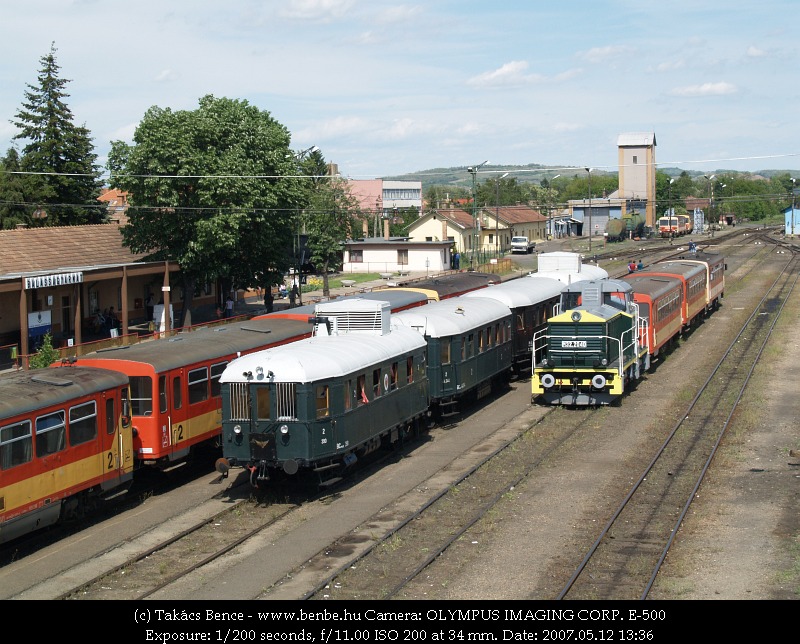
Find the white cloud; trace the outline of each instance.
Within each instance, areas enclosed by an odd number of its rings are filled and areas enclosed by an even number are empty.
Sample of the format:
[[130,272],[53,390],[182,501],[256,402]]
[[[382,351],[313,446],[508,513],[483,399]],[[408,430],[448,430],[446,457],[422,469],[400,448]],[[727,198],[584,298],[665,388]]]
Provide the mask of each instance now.
[[733,94],[739,91],[735,85],[725,82],[719,82],[715,83],[706,83],[698,85],[692,85],[673,88],[669,93],[670,95],[687,97],[708,96],[717,96]]
[[282,15],[289,18],[304,20],[320,21],[324,22],[341,18],[346,15],[353,5],[353,0],[290,0],[286,8],[281,11]]
[[748,57],[763,57],[767,55],[766,51],[752,45],[747,48],[746,52]]
[[578,52],[577,57],[591,63],[600,63],[624,57],[629,56],[635,53],[635,49],[626,45],[612,45],[610,46],[598,47],[592,48],[584,52]]
[[164,69],[153,79],[157,82],[169,82],[177,80],[179,76],[177,73],[169,69]]
[[474,86],[500,86],[526,84],[541,81],[544,77],[539,74],[527,74],[523,73],[528,69],[528,63],[524,61],[511,61],[492,71],[483,73],[468,80],[468,84]]

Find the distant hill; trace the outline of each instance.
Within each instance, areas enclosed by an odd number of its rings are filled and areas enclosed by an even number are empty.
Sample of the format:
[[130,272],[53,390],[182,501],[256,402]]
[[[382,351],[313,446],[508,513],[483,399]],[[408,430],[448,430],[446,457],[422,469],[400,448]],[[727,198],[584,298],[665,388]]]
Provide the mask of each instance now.
[[[516,178],[519,183],[526,182],[538,183],[559,174],[563,177],[576,176],[583,176],[585,169],[581,167],[569,168],[562,166],[546,166],[538,164],[529,164],[521,166],[483,166],[478,175],[478,180],[482,181],[489,177],[498,176],[508,172],[508,178]],[[384,177],[385,180],[410,181],[421,181],[423,193],[428,186],[451,186],[470,187],[472,179],[466,168],[466,167],[435,168],[399,175]],[[771,169],[754,172],[745,172],[722,169],[710,171],[718,176],[725,175],[737,175],[752,179],[767,178],[782,174],[800,175],[800,171]],[[679,177],[684,171],[692,178],[708,174],[708,171],[688,170],[673,167],[657,169],[671,177]],[[601,174],[618,175],[618,172],[597,170],[592,173]]]

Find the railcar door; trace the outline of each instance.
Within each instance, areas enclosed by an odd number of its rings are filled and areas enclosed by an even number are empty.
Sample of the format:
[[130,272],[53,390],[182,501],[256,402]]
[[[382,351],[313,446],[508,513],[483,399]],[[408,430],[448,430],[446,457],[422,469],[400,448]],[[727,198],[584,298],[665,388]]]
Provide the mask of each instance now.
[[107,397],[104,402],[104,416],[101,425],[100,437],[104,447],[103,463],[104,469],[104,487],[110,488],[122,481],[132,477],[133,467],[132,424],[130,414],[130,403],[128,399],[128,390],[126,388]]

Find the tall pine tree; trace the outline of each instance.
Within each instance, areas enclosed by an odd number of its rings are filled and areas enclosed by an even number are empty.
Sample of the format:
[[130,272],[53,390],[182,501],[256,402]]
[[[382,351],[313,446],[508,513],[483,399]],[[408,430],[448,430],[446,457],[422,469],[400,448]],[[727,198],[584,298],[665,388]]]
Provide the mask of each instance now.
[[13,139],[26,141],[20,160],[20,171],[32,173],[44,173],[37,194],[26,196],[35,202],[30,205],[31,215],[39,207],[47,211],[47,225],[72,225],[103,222],[105,218],[105,209],[98,204],[97,199],[101,192],[100,169],[96,164],[97,159],[89,130],[84,126],[76,126],[73,122],[73,114],[64,101],[69,95],[64,91],[69,80],[59,78],[60,67],[55,59],[56,49],[53,42],[49,53],[40,59],[42,67],[38,76],[38,85],[28,84],[24,102],[12,122],[20,131]]

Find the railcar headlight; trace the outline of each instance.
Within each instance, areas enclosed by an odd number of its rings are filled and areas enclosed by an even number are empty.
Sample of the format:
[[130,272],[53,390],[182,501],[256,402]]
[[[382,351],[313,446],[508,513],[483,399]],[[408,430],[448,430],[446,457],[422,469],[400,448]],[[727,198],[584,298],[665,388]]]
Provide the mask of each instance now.
[[242,429],[241,425],[238,424],[234,426],[233,429],[234,434],[238,435],[242,434]]
[[608,365],[608,361],[606,358],[602,358],[600,362],[603,367],[604,365],[604,367]]
[[573,322],[579,322],[581,319],[581,315],[580,311],[573,311],[571,315],[571,318]]
[[542,358],[540,365],[541,364],[542,366],[546,366],[550,363],[548,363],[548,359],[546,357]]
[[279,429],[281,434],[286,435],[289,433],[289,429],[288,425],[284,425],[286,424],[282,425],[281,425]]

